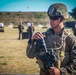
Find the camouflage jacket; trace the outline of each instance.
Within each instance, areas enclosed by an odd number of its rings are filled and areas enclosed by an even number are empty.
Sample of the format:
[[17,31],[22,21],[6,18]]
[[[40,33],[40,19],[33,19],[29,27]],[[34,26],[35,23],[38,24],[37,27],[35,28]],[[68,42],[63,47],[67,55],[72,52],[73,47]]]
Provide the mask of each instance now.
[[[76,72],[76,37],[72,34],[71,34],[70,30],[66,29],[64,29],[59,33],[61,34],[56,35],[53,30],[54,29],[48,29],[47,31],[43,33],[45,35],[44,39],[45,37],[45,42],[48,50],[50,50],[50,48],[51,46],[54,50],[59,49],[60,53],[60,60],[61,62],[60,67],[61,73],[70,73],[72,75],[72,73]],[[27,49],[26,48],[26,53],[29,58],[33,58],[36,57],[36,56],[41,49],[42,48],[40,43],[33,42],[31,39],[29,39]]]
[[24,28],[24,26],[22,25],[18,25],[19,32],[23,32]]

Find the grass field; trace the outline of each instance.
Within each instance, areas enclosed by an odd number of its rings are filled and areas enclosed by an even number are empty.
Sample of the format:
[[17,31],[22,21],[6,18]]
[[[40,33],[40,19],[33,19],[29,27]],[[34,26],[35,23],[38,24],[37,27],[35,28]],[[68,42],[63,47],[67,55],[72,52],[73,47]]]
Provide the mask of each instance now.
[[[26,48],[28,39],[20,40],[18,40],[18,29],[14,29],[9,27],[5,27],[5,32],[0,32],[0,74],[35,74],[39,73],[39,69],[37,64],[36,63],[36,59],[35,58],[33,59],[29,59],[26,55]],[[37,31],[41,31],[41,32],[46,30],[47,29],[43,29],[41,28],[35,27],[36,33]],[[25,29],[24,31],[26,31],[26,26]]]

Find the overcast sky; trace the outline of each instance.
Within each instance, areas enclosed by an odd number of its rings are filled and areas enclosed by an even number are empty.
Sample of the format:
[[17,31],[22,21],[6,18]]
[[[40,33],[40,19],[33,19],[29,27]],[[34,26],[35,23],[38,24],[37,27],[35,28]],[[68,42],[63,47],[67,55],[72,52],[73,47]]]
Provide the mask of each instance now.
[[49,6],[54,3],[62,3],[66,4],[67,7],[69,12],[72,11],[73,8],[76,7],[76,0],[0,0],[0,12],[11,12],[9,11],[16,12],[20,11],[23,12],[47,12]]

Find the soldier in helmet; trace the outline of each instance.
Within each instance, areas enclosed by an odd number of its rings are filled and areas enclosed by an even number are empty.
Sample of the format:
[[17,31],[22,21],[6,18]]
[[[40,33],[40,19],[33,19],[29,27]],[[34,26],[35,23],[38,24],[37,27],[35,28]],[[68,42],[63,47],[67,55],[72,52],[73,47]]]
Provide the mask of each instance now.
[[[58,52],[58,54],[55,53],[58,57],[56,64],[54,66],[50,66],[50,69],[46,70],[44,66],[42,61],[41,60],[37,60],[37,62],[40,68],[40,75],[76,75],[74,74],[76,71],[76,38],[71,32],[71,31],[65,28],[64,27],[64,23],[63,23],[66,18],[68,18],[68,13],[67,9],[65,5],[61,3],[54,3],[56,4],[52,4],[49,8],[47,12],[48,15],[50,20],[50,24],[51,28],[50,28],[45,32],[43,34],[39,32],[35,33],[32,37],[33,38],[29,39],[28,44],[26,51],[26,53],[29,58],[33,58],[39,55],[43,55],[44,53],[44,51],[41,46],[41,43],[34,43],[34,39],[36,42],[36,40],[44,38],[47,50],[50,51],[52,49],[55,51],[53,52]],[[44,62],[46,62],[45,60]]]
[[24,25],[23,27],[22,22],[19,22],[18,28],[19,32],[19,36],[18,40],[20,40],[22,38],[22,34],[24,29]]
[[31,38],[35,30],[34,25],[33,27],[33,23],[30,23],[30,27],[29,25],[27,30],[28,34],[28,38]]

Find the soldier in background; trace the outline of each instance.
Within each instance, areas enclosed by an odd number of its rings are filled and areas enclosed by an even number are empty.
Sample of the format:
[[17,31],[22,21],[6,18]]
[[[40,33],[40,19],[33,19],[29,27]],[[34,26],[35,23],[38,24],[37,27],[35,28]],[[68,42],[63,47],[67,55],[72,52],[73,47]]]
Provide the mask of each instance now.
[[67,9],[65,5],[61,3],[54,3],[56,4],[52,4],[49,8],[47,12],[48,15],[50,20],[50,26],[53,28],[50,28],[45,32],[43,34],[39,32],[36,33],[29,39],[28,44],[26,51],[27,56],[30,58],[32,58],[37,57],[41,55],[41,56],[45,54],[44,50],[43,49],[42,44],[40,43],[35,42],[36,40],[44,38],[46,45],[48,51],[50,52],[51,49],[53,49],[55,53],[58,58],[57,61],[59,61],[54,63],[57,63],[53,66],[50,66],[50,69],[46,70],[45,68],[42,60],[37,59],[37,62],[39,66],[40,70],[40,75],[76,75],[76,38],[68,29],[64,28],[64,23],[63,23],[66,18],[68,18],[68,13]]
[[76,20],[75,22],[74,33],[75,37],[76,35]]
[[35,30],[34,25],[33,27],[33,23],[29,23],[31,24],[29,25],[27,30],[28,34],[28,37],[31,38]]
[[22,38],[22,34],[24,29],[24,27],[22,23],[23,22],[19,22],[18,28],[19,32],[19,36],[18,40],[20,40]]

